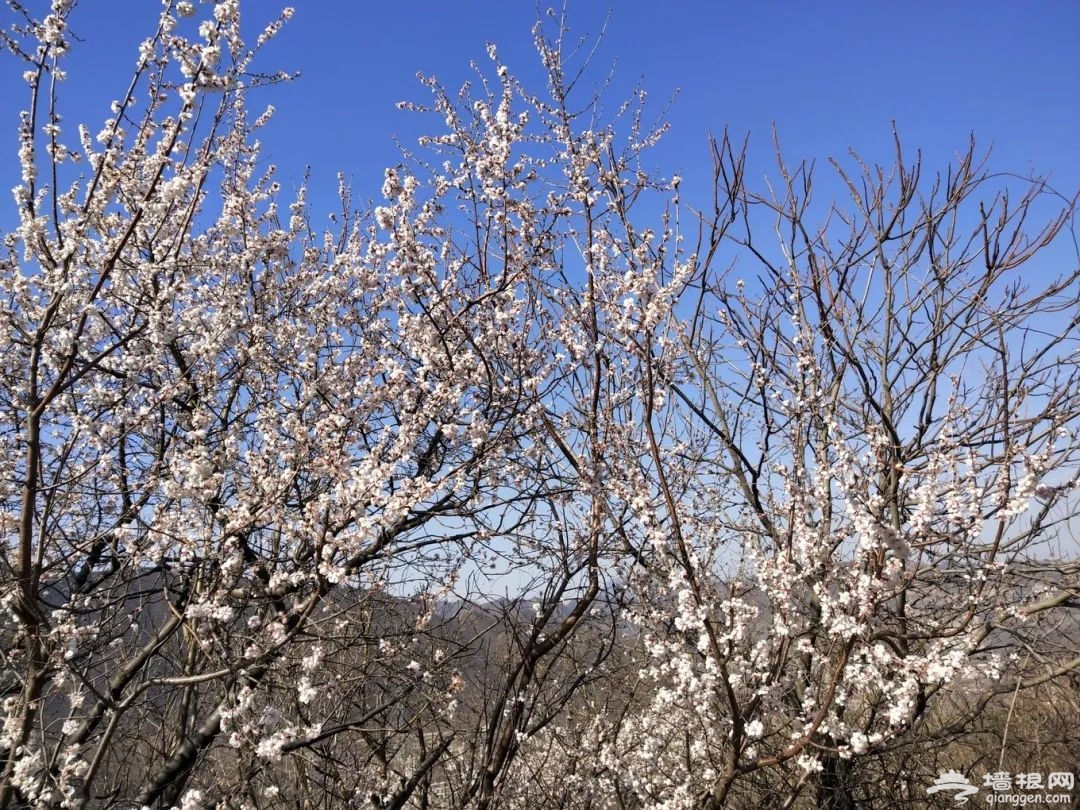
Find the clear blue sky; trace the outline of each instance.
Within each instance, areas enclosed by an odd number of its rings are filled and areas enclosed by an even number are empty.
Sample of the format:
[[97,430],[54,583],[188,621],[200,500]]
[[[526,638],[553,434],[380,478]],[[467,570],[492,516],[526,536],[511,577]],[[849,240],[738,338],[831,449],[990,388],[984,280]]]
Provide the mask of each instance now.
[[[658,2],[651,0],[606,3],[567,0],[571,26],[577,35],[596,35],[611,11],[606,34],[595,63],[597,83],[614,63],[618,89],[644,85],[657,110],[678,90],[669,118],[674,129],[652,159],[662,173],[692,177],[709,168],[705,133],[729,127],[737,137],[749,130],[755,167],[769,168],[771,127],[775,123],[789,159],[843,155],[852,146],[871,160],[888,161],[892,152],[890,120],[896,120],[907,149],[921,148],[934,168],[966,145],[969,133],[994,150],[992,166],[1006,171],[1052,173],[1055,185],[1067,192],[1080,188],[1080,3],[1070,0],[1023,3],[1012,0],[910,0],[906,2]],[[260,62],[263,70],[300,70],[298,82],[266,92],[280,113],[264,138],[267,159],[279,165],[282,179],[298,178],[310,164],[316,194],[331,193],[339,169],[352,178],[358,201],[378,195],[383,166],[399,162],[393,135],[412,145],[417,133],[434,130],[436,122],[396,110],[399,99],[426,100],[415,72],[434,73],[454,88],[470,75],[469,60],[485,61],[485,42],[496,42],[505,61],[521,77],[539,76],[530,30],[537,13],[532,0],[362,2],[349,0],[293,0],[297,13]],[[94,124],[104,117],[108,101],[122,92],[138,40],[148,32],[160,5],[153,0],[84,0],[74,12],[73,28],[84,40],[70,68],[82,111]],[[7,55],[0,63],[0,142],[14,146],[17,109],[24,99],[21,66]],[[251,0],[244,6],[253,25],[272,16],[279,3]],[[0,181],[17,177],[13,149],[7,148]]]

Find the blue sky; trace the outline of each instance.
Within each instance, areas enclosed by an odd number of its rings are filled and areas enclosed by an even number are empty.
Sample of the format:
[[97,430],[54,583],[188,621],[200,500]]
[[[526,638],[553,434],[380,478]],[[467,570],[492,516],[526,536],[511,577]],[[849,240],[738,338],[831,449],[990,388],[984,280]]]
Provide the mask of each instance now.
[[[1080,185],[1080,5],[1072,0],[1040,2],[806,2],[591,2],[568,0],[568,19],[575,35],[594,36],[608,23],[594,66],[596,84],[613,64],[617,80],[612,98],[638,84],[647,89],[658,113],[676,92],[669,116],[673,130],[654,156],[658,169],[690,177],[709,169],[706,134],[727,127],[737,136],[750,131],[753,165],[771,169],[771,128],[775,124],[789,160],[843,155],[851,146],[874,161],[892,157],[891,122],[895,119],[907,150],[921,149],[934,167],[965,147],[972,131],[982,146],[993,146],[993,166],[1004,171],[1053,173],[1055,184],[1075,191]],[[537,16],[534,2],[433,2],[353,3],[300,0],[295,17],[267,57],[278,67],[301,70],[301,80],[278,95],[280,147],[270,140],[271,160],[304,156],[317,176],[342,170],[354,178],[360,198],[376,193],[383,166],[398,160],[391,134],[407,141],[436,124],[395,110],[397,100],[425,98],[414,77],[417,71],[436,75],[453,88],[470,76],[469,60],[484,61],[485,42],[493,41],[515,74],[540,78],[530,30]]]
[[[752,173],[765,173],[771,162],[771,128],[775,123],[788,160],[841,156],[852,146],[870,160],[888,162],[892,151],[891,121],[895,119],[907,150],[922,149],[931,167],[942,165],[975,134],[981,146],[993,146],[992,167],[1007,171],[1052,173],[1054,185],[1066,193],[1080,187],[1080,4],[1072,0],[1037,2],[918,0],[907,2],[657,2],[650,0],[606,3],[566,0],[573,34],[594,37],[608,21],[592,74],[598,84],[613,64],[617,75],[612,100],[636,84],[646,88],[657,112],[677,93],[669,114],[672,130],[651,161],[664,174],[683,174],[689,192],[709,166],[706,133],[728,127],[735,136],[751,133]],[[277,164],[286,183],[311,166],[316,206],[335,188],[339,169],[353,181],[358,202],[377,195],[384,166],[399,162],[394,135],[410,146],[418,133],[437,131],[437,122],[396,110],[397,100],[426,100],[415,73],[435,74],[453,88],[470,76],[469,60],[485,61],[485,42],[494,41],[514,73],[540,80],[530,29],[537,15],[534,2],[398,0],[387,3],[293,0],[297,13],[260,62],[263,70],[299,70],[300,80],[265,92],[280,113],[264,137],[266,160]],[[68,108],[67,125],[74,116],[95,124],[105,116],[108,100],[122,93],[138,40],[150,30],[159,6],[154,0],[83,0],[72,17],[73,30],[83,38],[70,69],[79,104]],[[25,96],[20,66],[7,55],[0,64],[0,143],[15,144],[16,113]],[[278,3],[251,0],[243,7],[253,26],[274,15]],[[17,177],[12,148],[0,179]]]

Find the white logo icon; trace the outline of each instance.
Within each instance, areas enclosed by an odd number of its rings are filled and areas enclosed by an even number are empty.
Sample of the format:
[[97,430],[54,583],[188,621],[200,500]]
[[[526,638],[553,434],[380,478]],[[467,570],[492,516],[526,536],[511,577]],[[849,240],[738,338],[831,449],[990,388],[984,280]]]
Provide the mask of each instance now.
[[978,792],[978,788],[971,783],[967,777],[956,771],[950,770],[939,775],[932,787],[927,788],[927,793],[932,794],[944,790],[958,791],[954,796],[954,802],[961,804],[967,803],[969,796]]

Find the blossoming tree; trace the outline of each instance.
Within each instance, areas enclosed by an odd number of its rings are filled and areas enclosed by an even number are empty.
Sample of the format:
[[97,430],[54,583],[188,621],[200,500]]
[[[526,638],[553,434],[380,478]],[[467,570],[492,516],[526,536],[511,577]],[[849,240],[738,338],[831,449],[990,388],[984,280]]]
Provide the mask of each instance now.
[[[834,164],[849,200],[826,208],[815,225],[810,168],[779,163],[779,191],[757,196],[743,183],[743,161],[726,140],[715,145],[717,205],[707,216],[693,271],[681,282],[681,301],[659,321],[638,315],[618,350],[638,372],[636,408],[618,481],[641,529],[640,561],[626,575],[636,599],[629,612],[645,635],[652,694],[646,708],[606,728],[597,766],[647,806],[792,806],[801,797],[819,807],[854,807],[852,772],[860,758],[879,769],[881,757],[927,727],[935,707],[957,690],[991,695],[1041,683],[1077,668],[1074,654],[1055,658],[1039,641],[1049,628],[1075,624],[1062,612],[1075,605],[1076,550],[1059,531],[1075,518],[1078,442],[1077,314],[1080,303],[1076,257],[1040,265],[1035,257],[1066,225],[1072,209],[1039,181],[1022,181],[984,205],[977,198],[991,181],[972,147],[946,175],[924,181],[919,161],[907,162],[899,148],[890,170],[855,163],[856,174]],[[1023,230],[1048,199],[1058,210],[1030,233]],[[1021,666],[1016,649],[1041,650]],[[660,278],[658,250],[646,261]],[[772,225],[774,248],[758,238]]]
[[[1039,265],[1039,254],[1069,222],[1067,204],[1032,228],[1050,191],[1038,181],[1010,181],[1012,196],[999,195],[972,148],[946,175],[928,180],[899,150],[892,173],[859,164],[836,172],[850,199],[814,225],[809,169],[779,164],[780,192],[756,196],[743,181],[743,157],[725,140],[715,143],[715,200],[700,210],[680,202],[679,178],[650,178],[638,158],[658,136],[631,102],[607,122],[574,78],[581,70],[559,27],[536,35],[548,85],[541,95],[518,83],[492,47],[488,77],[458,96],[428,81],[441,131],[385,177],[379,203],[361,215],[344,185],[334,231],[314,228],[305,189],[287,199],[255,140],[275,111],[250,111],[251,88],[288,78],[251,67],[288,12],[245,46],[238,2],[166,3],[157,29],[141,46],[134,75],[103,123],[70,129],[62,110],[71,3],[59,0],[39,16],[20,6],[4,45],[22,61],[29,99],[19,130],[21,178],[0,272],[7,351],[0,362],[0,517],[2,528],[0,807],[528,807],[852,806],[862,785],[902,778],[896,758],[958,693],[973,695],[969,715],[1004,693],[1068,677],[1079,665],[1059,640],[1075,598],[1076,551],[1054,541],[1076,510],[1078,269]],[[517,589],[496,599],[494,575]]]

